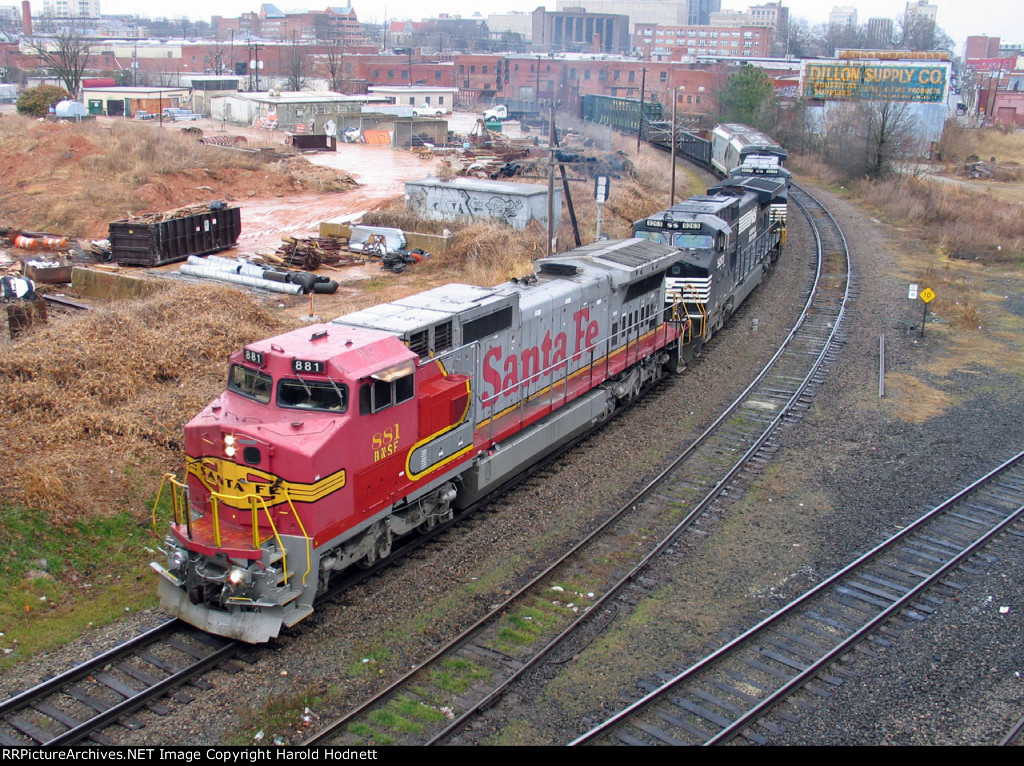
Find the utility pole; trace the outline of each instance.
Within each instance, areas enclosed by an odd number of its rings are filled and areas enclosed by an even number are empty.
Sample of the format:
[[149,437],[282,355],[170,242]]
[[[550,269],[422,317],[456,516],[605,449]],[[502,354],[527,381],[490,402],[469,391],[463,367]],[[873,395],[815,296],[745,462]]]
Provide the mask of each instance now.
[[642,134],[642,129],[644,117],[644,96],[645,88],[646,68],[642,68],[642,76],[640,98],[640,106],[638,126],[637,143],[636,151],[639,153],[640,149]]
[[678,96],[677,89],[673,88],[669,91],[672,95],[672,115],[671,138],[671,171],[670,194],[669,207],[674,206],[676,179],[676,137],[677,123],[676,116]]
[[549,108],[549,136],[548,140],[549,160],[547,191],[548,195],[547,204],[547,231],[546,256],[550,257],[553,252],[554,226],[554,184],[555,150],[554,143],[555,125],[554,121],[555,105],[552,99]]

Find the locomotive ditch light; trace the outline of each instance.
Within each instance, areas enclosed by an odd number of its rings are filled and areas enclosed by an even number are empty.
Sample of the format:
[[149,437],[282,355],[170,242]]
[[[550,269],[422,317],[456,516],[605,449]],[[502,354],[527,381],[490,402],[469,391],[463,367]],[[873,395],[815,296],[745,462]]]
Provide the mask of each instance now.
[[183,551],[179,549],[175,549],[168,555],[168,561],[173,569],[180,569],[185,563],[187,559],[187,554]]
[[231,585],[236,587],[242,584],[247,584],[251,581],[250,573],[245,569],[238,567],[234,567],[229,571],[228,578],[229,582]]

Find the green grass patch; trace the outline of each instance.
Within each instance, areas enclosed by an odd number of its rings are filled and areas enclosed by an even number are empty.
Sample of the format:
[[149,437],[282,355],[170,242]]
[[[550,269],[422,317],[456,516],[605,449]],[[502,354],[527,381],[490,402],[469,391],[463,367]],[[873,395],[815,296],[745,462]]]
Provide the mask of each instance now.
[[147,608],[156,604],[156,583],[147,564],[156,557],[153,552],[154,542],[137,519],[125,512],[106,518],[54,527],[43,512],[5,505],[0,507],[0,593],[0,671],[47,649],[67,643],[90,626],[107,624],[131,611]]
[[543,736],[526,720],[511,720],[497,732],[486,740],[487,746],[514,746],[547,745],[556,744]]
[[360,722],[356,722],[348,725],[347,732],[360,740],[355,744],[364,745],[374,744],[379,745],[390,745],[394,744],[394,739],[387,735],[383,735],[379,733],[372,727],[367,724]]
[[[565,605],[556,605],[547,600],[536,599],[533,606],[524,607],[514,613],[504,616],[502,624],[499,628],[495,648],[499,651],[510,653],[517,647],[531,644],[544,633],[552,630],[569,615],[574,614],[567,611]],[[557,600],[566,604],[580,599],[571,587],[562,592],[556,592],[551,595],[557,595]]]
[[371,722],[384,729],[400,734],[420,734],[424,728],[423,722],[417,718],[412,718],[402,712],[402,703],[409,700],[403,700],[402,702],[390,701],[386,707],[372,711],[369,716]]
[[406,718],[424,723],[438,723],[446,719],[444,714],[438,709],[413,698],[404,697],[393,703],[396,711],[400,715]]
[[468,660],[457,658],[450,658],[442,661],[442,669],[431,672],[431,680],[434,685],[443,690],[455,694],[462,694],[476,682],[490,677],[490,672],[484,668]]

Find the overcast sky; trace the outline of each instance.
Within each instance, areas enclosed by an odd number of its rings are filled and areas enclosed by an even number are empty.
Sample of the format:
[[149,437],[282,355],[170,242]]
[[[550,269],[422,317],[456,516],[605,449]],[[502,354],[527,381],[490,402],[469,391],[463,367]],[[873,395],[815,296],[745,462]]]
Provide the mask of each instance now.
[[[938,7],[937,22],[957,43],[956,53],[960,53],[966,36],[984,34],[1001,37],[1005,42],[1024,43],[1024,8],[1021,0],[932,0],[931,4]],[[511,11],[531,11],[542,4],[555,10],[555,0],[448,0],[442,3],[424,3],[420,0],[351,0],[360,20],[380,22],[386,18],[418,20],[435,14],[442,8],[449,13],[469,17],[478,11],[482,14]],[[261,3],[251,0],[178,0],[172,4],[147,0],[100,0],[103,13],[134,13],[146,16],[183,16],[207,20],[214,13],[227,17],[237,17],[241,12],[258,11]],[[858,23],[864,23],[871,17],[895,18],[902,15],[906,4],[904,0],[783,0],[790,9],[791,17],[807,19],[812,25],[826,22],[832,5],[851,5],[858,10]],[[330,0],[322,0],[322,5],[315,0],[284,0],[275,4],[283,10],[301,7],[312,9],[324,8],[331,4]],[[723,9],[745,10],[750,3],[743,0],[723,0]],[[42,8],[42,0],[32,0],[33,12],[38,13]]]

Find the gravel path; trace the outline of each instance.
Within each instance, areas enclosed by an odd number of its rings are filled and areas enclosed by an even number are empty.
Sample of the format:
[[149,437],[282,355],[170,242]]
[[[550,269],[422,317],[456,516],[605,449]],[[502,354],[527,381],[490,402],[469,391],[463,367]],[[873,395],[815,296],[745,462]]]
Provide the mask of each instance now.
[[[999,370],[1000,359],[1020,359],[1020,334],[1003,331],[1021,311],[1020,277],[982,268],[967,269],[983,300],[984,331],[954,331],[939,307],[923,341],[906,328],[921,320],[917,304],[906,300],[906,282],[930,277],[939,296],[962,287],[959,274],[931,271],[910,261],[892,228],[875,224],[847,202],[823,195],[850,238],[860,290],[849,320],[853,331],[813,408],[801,423],[781,433],[778,457],[743,502],[707,527],[708,537],[652,577],[652,601],[598,638],[586,656],[552,669],[547,680],[498,710],[478,733],[480,742],[508,744],[562,743],[639,691],[636,680],[679,665],[758,619],[1021,448],[1024,420],[1020,372]],[[471,620],[539,559],[574,540],[595,514],[641,483],[662,456],[703,429],[719,406],[742,387],[775,345],[804,283],[805,267],[791,254],[808,245],[804,227],[792,226],[788,252],[767,284],[761,287],[696,367],[607,427],[551,468],[421,553],[345,594],[340,604],[323,606],[305,625],[236,675],[213,673],[215,688],[169,718],[143,713],[143,730],[108,732],[124,744],[247,743],[262,729],[265,741],[300,742],[307,729],[300,716],[306,706],[325,718],[346,708]],[[994,563],[924,624],[909,628],[876,658],[861,657],[850,666],[857,675],[824,708],[777,740],[779,744],[992,742],[992,734],[1024,707],[1020,616],[1024,609],[1021,579],[1005,565],[1022,561],[1018,551]],[[155,618],[141,614],[98,631],[2,680],[6,689],[22,687],[42,673],[60,670]],[[878,338],[887,338],[887,397],[877,399]]]

